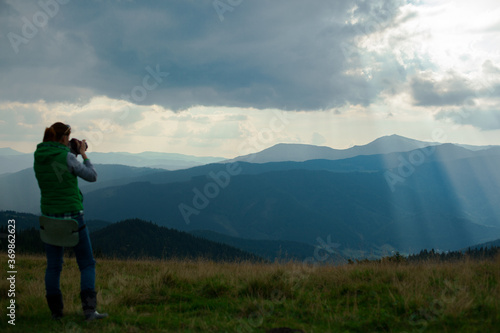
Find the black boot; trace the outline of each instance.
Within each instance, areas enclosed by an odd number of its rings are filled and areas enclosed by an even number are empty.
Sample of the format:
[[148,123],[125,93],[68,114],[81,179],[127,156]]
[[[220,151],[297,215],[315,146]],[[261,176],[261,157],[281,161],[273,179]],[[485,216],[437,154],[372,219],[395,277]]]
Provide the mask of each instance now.
[[97,300],[96,297],[96,292],[93,290],[85,290],[80,293],[82,304],[83,311],[85,316],[85,320],[90,321],[97,319],[102,319],[107,317],[109,315],[106,313],[101,314],[96,311]]
[[63,316],[63,301],[62,294],[58,294],[54,295],[46,295],[47,302],[50,310],[51,310],[52,316],[53,319],[58,320],[62,318]]

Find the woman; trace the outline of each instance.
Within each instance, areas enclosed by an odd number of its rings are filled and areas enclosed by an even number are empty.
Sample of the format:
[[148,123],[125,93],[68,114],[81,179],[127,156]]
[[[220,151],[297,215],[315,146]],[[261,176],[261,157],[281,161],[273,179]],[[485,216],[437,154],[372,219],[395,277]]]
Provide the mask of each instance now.
[[[78,187],[78,177],[90,182],[96,182],[97,174],[85,151],[87,147],[85,140],[78,148],[78,153],[83,157],[84,163],[79,162],[75,154],[71,153],[69,146],[69,137],[71,133],[71,126],[58,122],[45,129],[43,142],[38,144],[34,156],[34,170],[41,193],[41,210],[42,214],[49,217],[71,219],[76,220],[80,228],[84,226],[83,213],[83,197]],[[87,227],[79,230],[79,243],[73,248],[81,274],[81,291],[80,295],[83,309],[86,320],[103,319],[108,314],[99,314],[96,310],[95,271],[95,261],[93,256],[91,244]],[[63,302],[60,287],[60,275],[62,268],[64,247],[46,244],[47,265],[45,277],[46,297],[53,319],[60,319],[63,315]]]

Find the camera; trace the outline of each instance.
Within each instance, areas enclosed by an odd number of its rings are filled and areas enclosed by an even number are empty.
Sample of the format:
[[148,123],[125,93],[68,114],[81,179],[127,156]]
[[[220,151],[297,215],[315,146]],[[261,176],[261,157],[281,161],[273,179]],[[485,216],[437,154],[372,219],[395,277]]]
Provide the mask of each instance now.
[[69,145],[71,152],[77,156],[80,154],[80,146],[83,144],[85,144],[85,151],[87,150],[88,146],[88,144],[75,138],[72,138],[69,143]]

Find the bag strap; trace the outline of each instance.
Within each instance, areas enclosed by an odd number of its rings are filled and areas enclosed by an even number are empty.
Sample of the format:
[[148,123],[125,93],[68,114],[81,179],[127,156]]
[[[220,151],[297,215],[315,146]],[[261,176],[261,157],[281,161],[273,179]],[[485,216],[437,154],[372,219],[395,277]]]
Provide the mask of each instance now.
[[[86,228],[86,224],[82,225],[84,226],[79,227],[79,229],[77,230],[72,232],[72,233],[76,233],[81,231],[82,230]],[[44,226],[42,225],[40,225],[40,229],[45,230]]]

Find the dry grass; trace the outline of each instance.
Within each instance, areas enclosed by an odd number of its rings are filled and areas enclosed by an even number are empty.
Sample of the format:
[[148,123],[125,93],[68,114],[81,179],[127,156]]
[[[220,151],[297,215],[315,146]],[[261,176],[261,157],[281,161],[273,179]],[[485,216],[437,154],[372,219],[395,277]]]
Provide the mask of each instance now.
[[[385,331],[390,332],[497,331],[500,326],[500,258],[494,261],[445,263],[401,264],[387,263],[370,263],[334,267],[328,266],[310,266],[299,263],[276,264],[228,263],[176,260],[162,261],[154,260],[132,261],[99,259],[97,267],[98,310],[110,312],[110,318],[97,323],[82,322],[79,295],[79,272],[74,258],[66,258],[61,279],[66,315],[61,323],[51,321],[44,297],[44,281],[45,257],[30,256],[17,258],[16,328],[12,327],[2,320],[2,332],[5,327],[13,331],[42,331],[81,332],[91,331],[110,332],[263,332],[268,328],[284,326],[299,328],[307,332],[374,332]],[[4,279],[0,282],[1,306],[6,309],[8,282]],[[4,254],[1,267],[6,267]]]

